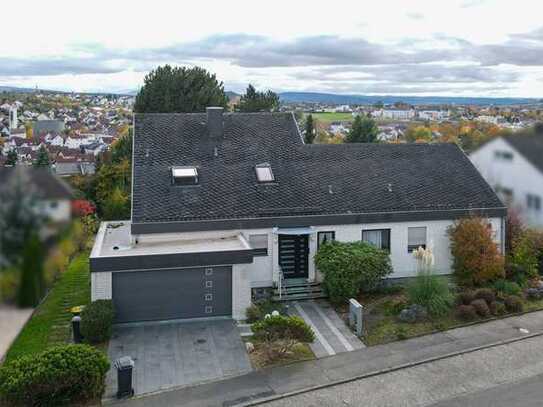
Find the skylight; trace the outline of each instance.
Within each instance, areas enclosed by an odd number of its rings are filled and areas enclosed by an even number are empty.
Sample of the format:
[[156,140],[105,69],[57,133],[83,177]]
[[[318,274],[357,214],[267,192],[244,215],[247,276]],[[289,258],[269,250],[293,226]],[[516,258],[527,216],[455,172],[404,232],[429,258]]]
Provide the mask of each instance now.
[[269,182],[273,182],[275,179],[270,165],[268,164],[260,164],[255,167],[258,182],[264,183]]
[[185,167],[172,167],[172,178],[173,184],[178,185],[194,185],[198,184],[198,172],[196,167],[183,166]]

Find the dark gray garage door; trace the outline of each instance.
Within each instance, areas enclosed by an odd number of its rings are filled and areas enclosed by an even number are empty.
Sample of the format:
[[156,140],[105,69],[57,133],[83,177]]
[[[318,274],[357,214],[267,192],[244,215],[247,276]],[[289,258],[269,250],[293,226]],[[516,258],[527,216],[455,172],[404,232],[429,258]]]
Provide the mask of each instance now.
[[127,322],[205,317],[232,315],[232,286],[231,267],[215,267],[211,268],[198,268],[152,271],[113,272],[113,300],[115,307],[117,322]]

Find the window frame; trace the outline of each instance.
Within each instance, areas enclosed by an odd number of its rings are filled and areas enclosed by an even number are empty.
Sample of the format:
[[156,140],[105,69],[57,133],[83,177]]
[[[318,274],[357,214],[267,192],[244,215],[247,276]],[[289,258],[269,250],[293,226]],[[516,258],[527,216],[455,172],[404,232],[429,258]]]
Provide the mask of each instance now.
[[[271,165],[268,163],[261,163],[263,164],[259,164],[255,165],[255,173],[256,179],[259,184],[263,184],[274,183],[276,180]],[[269,171],[269,179],[261,179],[259,175],[259,170]],[[268,178],[265,173],[263,178]]]
[[530,211],[539,212],[541,211],[542,205],[542,201],[541,196],[534,194],[528,193],[526,196],[527,202],[526,200],[527,207]]
[[[172,185],[177,186],[194,186],[199,184],[199,172],[197,166],[172,166],[171,169],[171,173]],[[175,173],[177,171],[192,171],[192,174],[180,175],[182,174],[176,176]]]
[[[327,235],[328,234],[332,234],[332,236],[331,241],[335,241],[335,231],[318,231],[317,234],[317,251],[321,246],[321,245],[325,243],[326,242],[321,242],[321,236]],[[330,241],[326,241],[327,244]]]
[[513,153],[509,151],[501,150],[495,150],[494,153],[494,158],[499,160],[501,161],[512,162],[514,157]]
[[[389,228],[378,228],[374,229],[362,229],[361,234],[361,241],[366,242],[371,244],[372,243],[364,239],[364,232],[377,232],[377,231],[381,232],[381,247],[379,247],[379,249],[384,250],[390,253],[391,251],[391,229]],[[383,232],[386,232],[387,237],[386,242],[386,247],[383,247]]]
[[[407,249],[408,253],[411,253],[421,247],[424,249],[428,248],[427,247],[428,241],[428,227],[426,226],[413,226],[408,228],[407,245]],[[409,232],[412,229],[424,229],[425,231],[425,243],[423,244],[410,245]]]

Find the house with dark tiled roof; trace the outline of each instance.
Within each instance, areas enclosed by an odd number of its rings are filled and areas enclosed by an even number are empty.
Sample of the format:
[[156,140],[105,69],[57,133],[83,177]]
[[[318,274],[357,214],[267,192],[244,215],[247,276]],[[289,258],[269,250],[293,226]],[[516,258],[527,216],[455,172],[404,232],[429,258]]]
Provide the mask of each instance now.
[[119,322],[227,316],[242,320],[253,297],[269,291],[279,299],[309,298],[323,295],[319,284],[321,277],[312,260],[319,247],[329,241],[366,241],[390,252],[395,279],[415,276],[416,264],[411,251],[421,246],[433,249],[437,272],[447,275],[452,270],[447,228],[458,218],[475,215],[487,217],[498,245],[503,245],[505,207],[465,154],[454,144],[371,144],[305,145],[293,115],[289,113],[223,113],[222,108],[208,108],[206,113],[184,114],[136,114],[134,120],[132,213],[130,220],[102,223],[90,259],[93,300],[112,297]]
[[525,222],[534,227],[543,228],[543,131],[535,131],[530,133],[514,134],[509,136],[497,138],[485,144],[470,155],[472,161],[487,181],[495,190],[504,203],[518,211]]

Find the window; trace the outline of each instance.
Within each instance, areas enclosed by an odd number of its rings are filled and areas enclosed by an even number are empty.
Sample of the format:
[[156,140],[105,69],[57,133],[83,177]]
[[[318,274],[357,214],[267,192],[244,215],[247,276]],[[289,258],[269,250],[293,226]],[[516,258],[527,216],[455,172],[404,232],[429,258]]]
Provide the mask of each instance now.
[[375,246],[380,249],[390,251],[390,229],[375,229],[371,230],[362,230],[362,241],[369,243]]
[[512,153],[508,151],[496,150],[494,153],[495,158],[502,161],[512,161],[513,159],[513,155]]
[[495,186],[497,187],[495,189],[497,194],[498,194],[505,204],[509,205],[513,202],[514,194],[513,190],[512,189],[499,186]]
[[275,181],[275,179],[270,165],[266,163],[262,164],[260,164],[255,166],[256,176],[259,183],[266,183]]
[[55,209],[58,208],[58,202],[56,201],[51,201],[49,205],[51,209]]
[[171,172],[172,170],[172,183],[175,185],[198,185],[198,172],[196,167],[172,167]]
[[249,235],[249,243],[253,250],[253,254],[256,256],[268,256],[268,234],[258,234],[256,235]]
[[334,241],[335,239],[335,232],[333,231],[325,231],[323,232],[318,232],[317,238],[317,248],[318,250],[321,246],[323,244]]
[[408,252],[412,252],[420,247],[426,249],[426,243],[427,227],[408,227]]
[[540,211],[541,209],[541,197],[537,195],[529,194],[527,194],[527,208],[534,211]]

